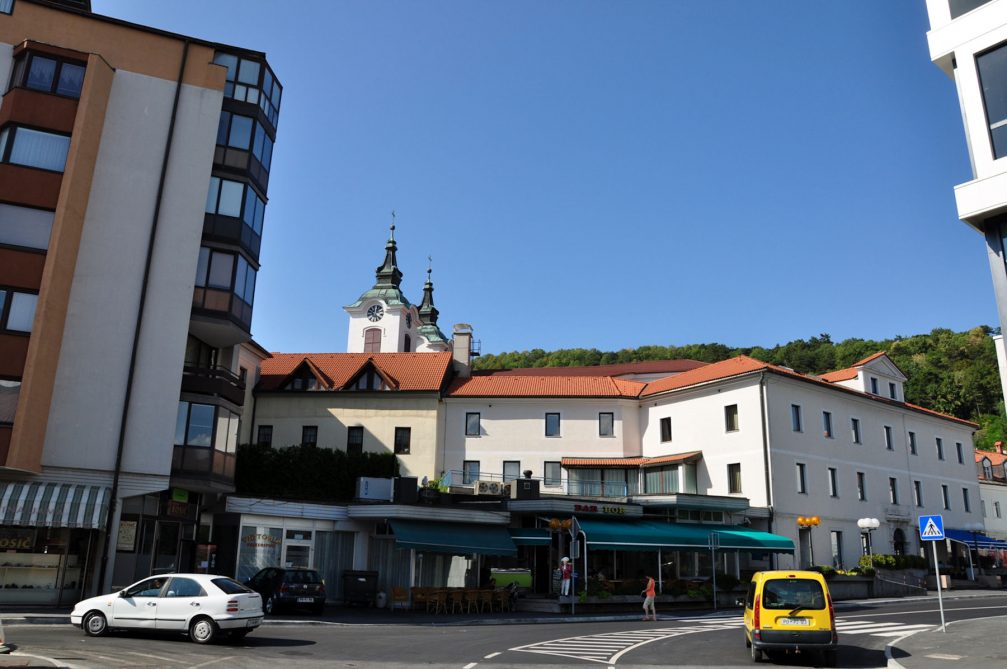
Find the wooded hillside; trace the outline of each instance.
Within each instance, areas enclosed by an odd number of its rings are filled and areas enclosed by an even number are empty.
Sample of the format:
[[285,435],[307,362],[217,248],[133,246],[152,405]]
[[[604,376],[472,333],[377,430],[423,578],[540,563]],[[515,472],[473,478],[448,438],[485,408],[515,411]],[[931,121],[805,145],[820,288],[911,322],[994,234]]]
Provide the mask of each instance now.
[[975,438],[977,448],[990,450],[996,440],[1004,440],[1007,425],[992,335],[995,331],[986,325],[963,332],[935,328],[931,333],[883,340],[849,339],[834,343],[828,333],[768,348],[763,347],[733,348],[716,343],[675,346],[648,346],[605,353],[597,349],[565,349],[549,352],[539,349],[483,355],[475,359],[475,369],[497,369],[521,367],[547,367],[584,366],[664,359],[692,359],[707,362],[715,362],[739,355],[747,355],[766,362],[790,367],[801,373],[820,374],[851,366],[855,362],[879,351],[885,351],[909,378],[905,388],[907,401],[938,411],[974,421],[982,425]]

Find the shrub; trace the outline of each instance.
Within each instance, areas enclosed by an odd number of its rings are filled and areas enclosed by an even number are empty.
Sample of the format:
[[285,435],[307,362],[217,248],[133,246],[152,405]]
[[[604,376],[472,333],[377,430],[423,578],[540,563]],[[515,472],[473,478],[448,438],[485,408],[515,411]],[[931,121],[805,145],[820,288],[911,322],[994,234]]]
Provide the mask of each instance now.
[[738,585],[740,581],[738,578],[731,574],[718,572],[716,575],[716,583],[719,590],[727,592],[734,590]]
[[914,555],[898,555],[876,554],[872,556],[862,556],[857,564],[861,572],[869,569],[872,573],[875,568],[893,570],[916,569],[923,569],[927,568],[927,560],[922,557]]

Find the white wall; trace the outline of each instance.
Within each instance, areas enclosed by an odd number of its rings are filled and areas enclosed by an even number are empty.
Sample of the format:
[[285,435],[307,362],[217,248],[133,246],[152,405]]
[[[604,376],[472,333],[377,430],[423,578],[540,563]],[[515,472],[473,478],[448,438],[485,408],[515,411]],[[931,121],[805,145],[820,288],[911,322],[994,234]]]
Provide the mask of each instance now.
[[[363,353],[365,341],[364,332],[369,329],[376,328],[382,331],[381,352],[400,352],[404,350],[404,336],[408,333],[413,340],[415,346],[416,339],[415,329],[419,326],[418,318],[413,314],[411,328],[406,328],[406,314],[411,309],[403,306],[389,306],[384,301],[377,299],[368,299],[363,302],[360,307],[346,310],[350,316],[348,328],[347,352],[354,353]],[[376,322],[369,321],[366,316],[367,310],[374,305],[380,305],[384,310],[383,318]]]
[[[140,298],[148,239],[176,83],[119,70],[113,81],[72,288],[46,436],[43,465],[50,467],[113,469],[137,309]],[[169,475],[176,413],[198,250],[222,94],[218,91],[183,86],[153,258],[126,435],[123,469],[128,472],[165,476]]]
[[[985,481],[980,483],[980,493],[985,504],[985,517],[983,518],[986,534],[999,539],[1007,539],[1007,484]],[[1000,517],[996,516],[996,505],[999,501]]]

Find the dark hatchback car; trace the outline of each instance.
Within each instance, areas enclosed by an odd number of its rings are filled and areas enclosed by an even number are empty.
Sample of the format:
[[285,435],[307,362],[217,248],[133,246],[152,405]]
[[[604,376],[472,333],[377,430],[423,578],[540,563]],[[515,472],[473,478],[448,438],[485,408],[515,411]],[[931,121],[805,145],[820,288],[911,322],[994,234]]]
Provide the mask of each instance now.
[[281,608],[305,607],[314,613],[323,613],[326,596],[325,583],[316,570],[303,568],[291,568],[269,567],[261,570],[245,583],[261,595],[263,612],[270,615]]

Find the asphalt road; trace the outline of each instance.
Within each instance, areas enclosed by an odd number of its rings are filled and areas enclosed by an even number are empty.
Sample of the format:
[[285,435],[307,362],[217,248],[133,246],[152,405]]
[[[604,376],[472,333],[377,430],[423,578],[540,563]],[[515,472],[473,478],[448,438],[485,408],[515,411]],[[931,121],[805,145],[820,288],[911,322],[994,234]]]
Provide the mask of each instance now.
[[[163,668],[172,669],[260,669],[315,669],[322,667],[368,669],[424,666],[451,669],[523,669],[602,666],[629,669],[659,666],[702,667],[751,666],[738,614],[668,619],[651,622],[636,621],[462,626],[328,624],[264,625],[240,642],[198,646],[181,637],[119,632],[94,640],[69,625],[7,625],[7,641],[16,645],[16,652],[51,658],[57,665],[75,669]],[[909,632],[932,634],[940,622],[936,599],[926,601],[879,603],[836,611],[840,638],[839,663],[841,667],[883,667],[885,644]],[[1007,614],[1005,597],[981,597],[944,602],[947,621]],[[817,656],[777,657],[765,666],[816,666]]]

